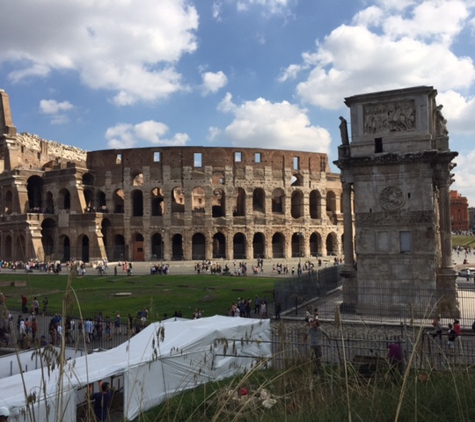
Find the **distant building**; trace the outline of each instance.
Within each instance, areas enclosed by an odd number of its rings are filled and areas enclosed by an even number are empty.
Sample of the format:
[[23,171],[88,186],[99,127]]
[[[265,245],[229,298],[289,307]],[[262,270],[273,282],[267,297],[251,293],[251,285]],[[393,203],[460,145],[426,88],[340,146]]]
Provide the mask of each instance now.
[[450,192],[450,211],[451,215],[452,231],[457,232],[462,231],[466,231],[470,228],[469,221],[468,201],[467,198],[459,194],[455,189]]
[[469,225],[470,229],[474,230],[475,228],[475,207],[470,207],[468,208],[469,220]]

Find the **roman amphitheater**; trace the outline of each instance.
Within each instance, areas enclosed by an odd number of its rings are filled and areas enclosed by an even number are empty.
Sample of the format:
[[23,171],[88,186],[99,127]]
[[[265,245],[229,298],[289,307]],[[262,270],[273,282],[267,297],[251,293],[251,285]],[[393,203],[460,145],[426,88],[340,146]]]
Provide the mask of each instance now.
[[8,94],[0,90],[0,259],[22,261],[30,259],[67,261],[77,259],[87,262],[99,259],[144,261],[153,260],[194,260],[314,257],[340,254],[343,230],[343,218],[340,202],[342,188],[339,175],[330,172],[327,154],[254,148],[184,147],[165,147],[113,150],[87,151],[42,139],[35,135],[19,133],[13,124]]

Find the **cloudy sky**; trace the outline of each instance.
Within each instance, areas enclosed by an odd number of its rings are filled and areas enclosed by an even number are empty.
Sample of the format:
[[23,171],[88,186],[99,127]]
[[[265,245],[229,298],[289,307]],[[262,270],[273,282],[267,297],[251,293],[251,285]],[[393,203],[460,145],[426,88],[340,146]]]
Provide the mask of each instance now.
[[459,152],[453,188],[469,198],[470,205],[475,206],[475,77],[475,0],[66,0],[3,0],[0,15],[0,87],[10,95],[14,123],[18,130],[88,150],[177,145],[260,147],[326,152],[333,162],[337,157],[339,115],[349,118],[343,98],[361,93],[430,84],[439,91],[438,103],[443,104],[451,139],[451,149]]

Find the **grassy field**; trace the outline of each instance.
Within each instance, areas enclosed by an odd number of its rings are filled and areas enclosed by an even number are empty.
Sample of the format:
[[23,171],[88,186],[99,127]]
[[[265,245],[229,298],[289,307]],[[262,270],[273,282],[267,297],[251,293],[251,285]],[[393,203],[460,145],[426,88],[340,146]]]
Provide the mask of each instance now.
[[[204,317],[219,314],[224,315],[231,304],[241,297],[254,299],[257,294],[261,298],[266,297],[268,301],[272,301],[275,278],[198,275],[183,275],[110,276],[89,275],[84,277],[73,276],[71,285],[74,292],[66,297],[68,315],[79,315],[79,303],[83,314],[88,315],[101,311],[105,315],[114,316],[116,311],[120,311],[121,315],[125,316],[130,312],[134,316],[139,309],[148,309],[150,321],[161,320],[165,314],[172,316],[175,311],[181,310],[184,317],[191,317],[195,307],[203,310]],[[30,306],[35,296],[42,303],[43,298],[47,297],[49,301],[48,312],[59,311],[64,300],[68,278],[66,275],[48,275],[4,273],[0,275],[0,290],[7,298],[6,304],[8,308],[19,311],[21,307],[21,295],[26,295]],[[117,295],[125,293],[130,293],[130,295]]]
[[452,235],[452,243],[453,247],[457,247],[459,246],[466,247],[475,248],[475,236],[466,236]]

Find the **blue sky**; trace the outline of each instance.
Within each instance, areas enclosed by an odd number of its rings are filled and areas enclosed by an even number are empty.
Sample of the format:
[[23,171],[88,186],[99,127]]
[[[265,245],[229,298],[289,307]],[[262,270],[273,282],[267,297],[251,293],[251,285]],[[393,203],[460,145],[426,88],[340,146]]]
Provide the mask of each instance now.
[[0,17],[0,87],[10,95],[14,123],[19,131],[36,134],[43,138],[89,150],[180,145],[256,147],[326,152],[333,162],[337,157],[339,115],[349,118],[343,98],[362,93],[429,84],[439,91],[438,103],[443,104],[451,141],[451,149],[459,152],[453,188],[468,197],[471,205],[475,206],[475,94],[475,0],[110,0],[2,0]]

